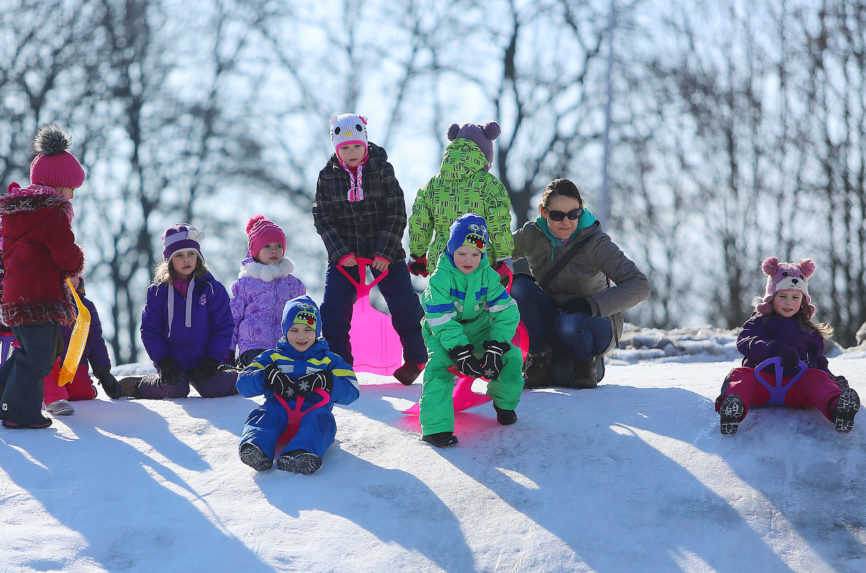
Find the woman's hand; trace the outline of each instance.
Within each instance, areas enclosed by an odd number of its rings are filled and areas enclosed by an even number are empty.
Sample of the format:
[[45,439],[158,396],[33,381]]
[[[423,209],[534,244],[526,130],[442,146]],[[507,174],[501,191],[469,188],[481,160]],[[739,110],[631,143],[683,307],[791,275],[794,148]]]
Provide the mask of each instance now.
[[383,272],[389,268],[390,262],[389,260],[385,258],[380,256],[376,256],[373,261],[372,268],[378,271]]

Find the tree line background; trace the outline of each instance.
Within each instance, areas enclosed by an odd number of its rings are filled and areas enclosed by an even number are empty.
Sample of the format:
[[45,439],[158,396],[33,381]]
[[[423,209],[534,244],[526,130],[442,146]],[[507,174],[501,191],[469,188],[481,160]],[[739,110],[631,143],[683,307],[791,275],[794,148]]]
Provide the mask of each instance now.
[[[437,171],[450,123],[500,121],[493,172],[510,192],[517,226],[534,217],[540,191],[554,177],[572,178],[592,208],[600,203],[606,102],[611,102],[609,185],[612,212],[603,227],[651,279],[654,294],[627,317],[640,325],[666,328],[701,323],[739,327],[763,288],[760,260],[774,254],[785,260],[812,257],[819,266],[810,289],[822,319],[834,324],[840,344],[851,345],[866,309],[866,1],[738,0],[454,1],[335,0],[321,3],[292,3],[262,0],[198,0],[194,10],[175,0],[0,0],[0,181],[27,181],[31,138],[40,124],[57,122],[73,135],[73,150],[89,173],[75,200],[74,232],[85,249],[88,293],[100,309],[106,336],[118,363],[142,359],[137,326],[146,288],[161,253],[161,230],[186,220],[205,230],[204,253],[217,278],[229,287],[246,249],[245,222],[263,212],[287,229],[288,250],[309,290],[320,297],[326,260],[309,215],[317,174],[331,152],[327,121],[334,112],[357,111],[368,115],[371,139],[387,149],[404,189],[409,210],[417,188]],[[610,91],[606,79],[609,45],[613,55]]]

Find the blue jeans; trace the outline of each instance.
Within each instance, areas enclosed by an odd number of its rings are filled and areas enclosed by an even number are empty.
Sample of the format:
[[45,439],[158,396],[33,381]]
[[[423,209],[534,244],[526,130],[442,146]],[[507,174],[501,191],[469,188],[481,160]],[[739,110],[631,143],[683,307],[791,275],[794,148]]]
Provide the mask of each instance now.
[[[404,360],[420,364],[427,362],[427,352],[422,336],[420,323],[423,313],[418,297],[412,288],[407,266],[404,261],[398,261],[390,264],[388,275],[379,283],[378,287],[386,302],[391,315],[392,324],[402,343]],[[353,364],[349,334],[353,312],[353,306],[357,298],[356,288],[338,269],[335,265],[329,265],[326,275],[324,298],[321,308],[322,324],[322,332],[332,351],[344,358],[349,364]],[[358,279],[358,267],[350,267],[346,269],[353,278]],[[372,270],[375,277],[380,272]]]
[[521,316],[530,338],[529,353],[541,353],[549,351],[569,353],[579,360],[588,360],[602,353],[609,345],[613,336],[612,321],[607,317],[595,317],[582,313],[567,313],[558,309],[552,298],[547,294],[533,281],[525,275],[515,275],[510,295],[517,301]]

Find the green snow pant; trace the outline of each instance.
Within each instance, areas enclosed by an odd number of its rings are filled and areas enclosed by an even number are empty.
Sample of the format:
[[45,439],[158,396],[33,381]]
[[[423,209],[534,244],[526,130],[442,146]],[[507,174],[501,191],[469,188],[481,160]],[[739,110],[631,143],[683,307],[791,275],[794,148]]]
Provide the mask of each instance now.
[[[425,322],[422,331],[428,351],[428,362],[424,370],[423,388],[420,403],[420,421],[423,435],[454,431],[454,415],[452,399],[452,393],[455,383],[454,375],[446,370],[456,365],[454,360],[449,357],[448,352],[435,337]],[[509,410],[515,409],[520,399],[524,383],[522,375],[522,354],[520,349],[513,346],[503,356],[503,369],[497,379],[489,381],[487,393],[499,408]],[[474,348],[477,357],[483,356],[483,342],[489,339],[490,321],[484,316],[463,325],[464,332]]]

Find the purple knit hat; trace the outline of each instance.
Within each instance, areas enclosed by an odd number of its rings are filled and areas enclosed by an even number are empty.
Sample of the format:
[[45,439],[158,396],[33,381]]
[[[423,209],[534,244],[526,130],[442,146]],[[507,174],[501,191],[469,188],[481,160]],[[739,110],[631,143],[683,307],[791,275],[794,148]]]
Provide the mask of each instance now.
[[163,254],[164,260],[168,261],[172,255],[179,251],[188,250],[193,250],[204,260],[200,247],[199,241],[204,235],[194,226],[187,224],[179,224],[167,228],[163,234],[163,244],[164,242]]
[[30,164],[30,182],[34,185],[42,185],[55,188],[60,187],[79,188],[85,180],[85,172],[75,156],[67,151],[72,139],[58,125],[46,125],[39,129],[33,141],[33,148],[36,155]]
[[461,126],[455,123],[450,126],[447,135],[450,141],[460,138],[469,140],[477,144],[486,157],[488,162],[486,169],[489,170],[493,160],[493,152],[492,141],[496,139],[501,132],[500,126],[497,122],[493,121],[482,126],[478,124],[466,123]]
[[762,264],[762,270],[767,276],[764,298],[755,306],[757,313],[767,314],[773,311],[772,302],[776,293],[785,290],[797,290],[803,294],[803,312],[807,319],[811,317],[815,311],[815,306],[811,304],[811,300],[808,291],[808,278],[814,273],[815,265],[811,259],[804,259],[797,263],[791,263],[779,262],[778,257],[771,257],[764,260]]

